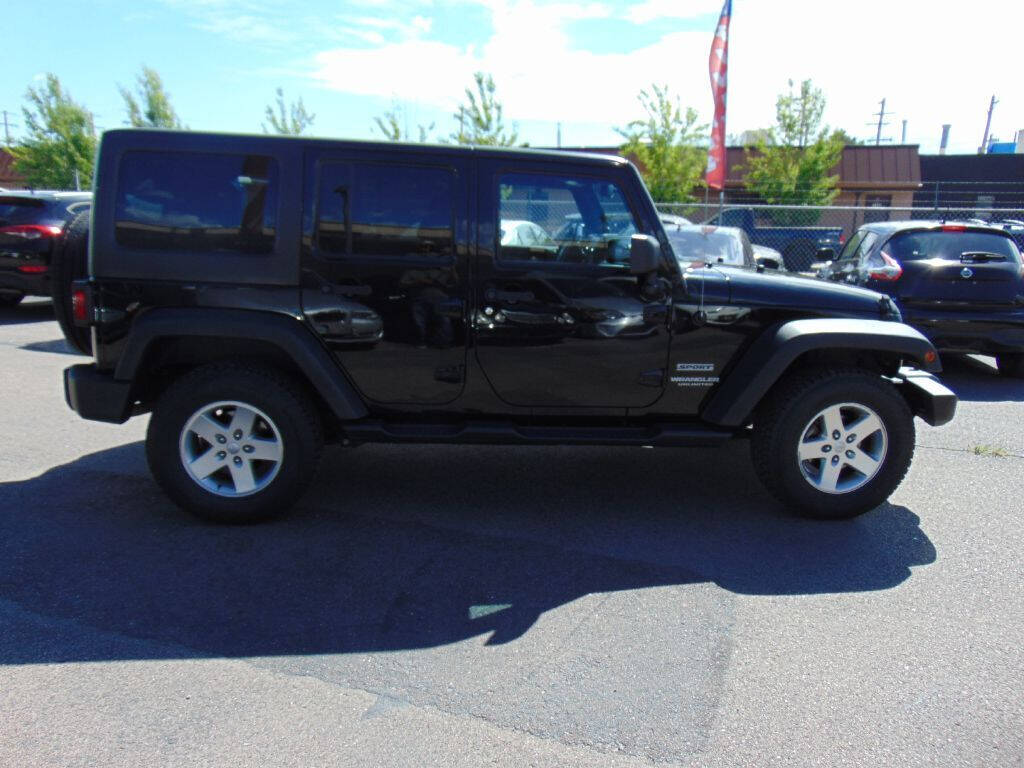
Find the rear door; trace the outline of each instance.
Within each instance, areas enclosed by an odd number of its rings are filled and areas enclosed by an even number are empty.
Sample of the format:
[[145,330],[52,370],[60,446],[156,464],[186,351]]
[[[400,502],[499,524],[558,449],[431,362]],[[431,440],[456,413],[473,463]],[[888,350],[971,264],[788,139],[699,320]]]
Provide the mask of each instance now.
[[[506,404],[549,408],[600,407],[643,407],[657,401],[664,389],[669,344],[667,297],[645,293],[643,280],[629,273],[630,236],[638,231],[653,234],[655,223],[642,218],[643,207],[637,180],[626,167],[589,168],[554,162],[517,162],[511,166],[499,159],[481,159],[478,181],[480,203],[479,252],[473,324],[477,359],[496,393]],[[507,234],[513,227],[522,229],[524,220],[545,231],[548,236],[528,245],[519,244]]]
[[[1012,238],[1000,233],[956,228],[898,232],[872,255],[868,267],[875,261],[884,262],[883,254],[902,266],[903,274],[888,291],[905,303],[931,304],[940,303],[949,308],[1012,307],[1023,295],[1020,254]],[[868,279],[867,287],[876,288],[875,281]]]
[[364,398],[376,403],[434,406],[453,402],[463,390],[466,341],[468,155],[351,151],[323,148],[306,150],[307,181],[301,282],[303,311],[309,323],[339,361]]

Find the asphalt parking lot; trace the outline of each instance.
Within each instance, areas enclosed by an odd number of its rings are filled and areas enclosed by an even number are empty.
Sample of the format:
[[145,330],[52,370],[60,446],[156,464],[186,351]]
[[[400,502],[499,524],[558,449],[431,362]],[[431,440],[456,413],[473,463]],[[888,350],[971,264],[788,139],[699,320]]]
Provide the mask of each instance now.
[[0,478],[0,764],[16,766],[307,765],[426,766],[553,765],[1024,765],[1024,521],[1024,383],[1001,379],[985,358],[949,362],[944,379],[963,399],[955,422],[937,430],[918,422],[917,454],[909,476],[888,504],[854,521],[828,524],[792,518],[760,490],[742,443],[708,451],[681,450],[367,446],[329,451],[315,486],[286,521],[235,529],[205,525],[178,512],[150,481],[143,454],[144,418],[119,427],[81,421],[64,406],[59,371],[73,362],[45,301],[0,311],[0,374],[4,395]]

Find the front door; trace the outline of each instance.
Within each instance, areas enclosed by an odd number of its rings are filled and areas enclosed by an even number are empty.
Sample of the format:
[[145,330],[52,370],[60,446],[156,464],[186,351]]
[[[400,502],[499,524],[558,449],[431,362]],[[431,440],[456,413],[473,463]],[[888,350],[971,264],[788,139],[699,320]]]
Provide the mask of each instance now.
[[307,186],[301,283],[303,311],[308,322],[331,350],[364,398],[380,404],[438,405],[454,401],[463,389],[466,346],[466,227],[468,194],[466,161],[453,155],[424,157],[396,152],[347,154],[343,152],[310,150],[307,160]]
[[641,209],[631,197],[637,189],[628,169],[607,168],[609,175],[587,176],[585,167],[541,162],[506,167],[500,160],[480,160],[478,180],[480,223],[478,235],[478,266],[472,322],[478,360],[497,396],[510,405],[542,407],[642,407],[654,403],[664,391],[669,339],[665,296],[629,272],[630,235],[645,231],[635,212]]

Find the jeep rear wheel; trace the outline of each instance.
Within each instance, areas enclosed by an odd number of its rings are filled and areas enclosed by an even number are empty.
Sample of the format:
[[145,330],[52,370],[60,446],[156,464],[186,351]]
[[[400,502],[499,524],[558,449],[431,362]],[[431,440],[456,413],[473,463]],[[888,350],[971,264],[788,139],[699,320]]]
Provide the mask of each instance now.
[[217,363],[194,370],[170,385],[158,402],[148,428],[146,447],[150,469],[161,488],[182,508],[215,522],[250,523],[282,515],[304,491],[315,472],[323,442],[321,425],[309,398],[299,384],[271,369],[244,363]]
[[798,374],[783,381],[755,415],[752,456],[759,479],[784,504],[808,516],[827,519],[842,519],[865,513],[883,503],[901,482],[910,465],[914,446],[913,414],[895,387],[880,377],[855,370],[830,369]]

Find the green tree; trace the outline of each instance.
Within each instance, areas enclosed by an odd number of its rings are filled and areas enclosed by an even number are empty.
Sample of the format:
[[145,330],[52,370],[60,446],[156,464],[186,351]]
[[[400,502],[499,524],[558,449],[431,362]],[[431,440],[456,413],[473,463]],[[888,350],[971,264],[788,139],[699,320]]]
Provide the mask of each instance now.
[[285,104],[283,89],[279,87],[276,90],[276,111],[274,105],[268,105],[265,110],[266,119],[270,127],[262,123],[263,133],[274,133],[284,135],[299,135],[312,125],[315,119],[315,114],[308,113],[301,98],[289,105]]
[[695,199],[693,190],[702,183],[701,177],[705,169],[707,149],[699,144],[707,132],[708,125],[697,125],[698,113],[692,108],[683,109],[677,98],[673,99],[667,86],[654,85],[648,90],[641,90],[638,99],[645,114],[644,118],[632,121],[624,128],[615,129],[626,140],[621,149],[623,153],[635,157],[642,170],[645,182],[655,202],[681,202]]
[[[814,87],[809,79],[801,83],[799,91],[794,93],[792,80],[788,92],[777,98],[776,123],[757,143],[755,151],[746,153],[747,186],[767,203],[791,206],[826,205],[832,202],[838,193],[837,185],[838,175],[832,174],[832,170],[840,160],[845,143],[843,134],[831,131],[821,123],[826,100],[821,90]],[[777,224],[808,224],[818,220],[821,212],[813,210],[780,210],[770,214]]]
[[169,94],[165,90],[160,76],[154,69],[144,66],[136,82],[136,94],[132,93],[129,89],[119,86],[120,93],[125,103],[128,118],[127,123],[133,127],[143,127],[177,129],[181,130],[185,128],[172,107]]
[[11,149],[15,162],[15,170],[24,176],[31,187],[38,188],[70,189],[91,187],[97,140],[92,112],[77,103],[64,91],[57,76],[48,72],[43,86],[29,88],[26,94],[28,105],[23,110],[26,129],[26,137]]
[[514,126],[511,130],[507,130],[503,118],[503,107],[496,97],[496,88],[492,76],[481,72],[475,72],[474,77],[476,91],[470,88],[465,89],[466,103],[460,104],[453,116],[458,125],[458,131],[450,135],[450,140],[459,144],[469,144],[485,146],[513,146],[519,143],[518,133]]
[[392,108],[381,115],[374,117],[374,122],[378,131],[389,141],[417,141],[421,143],[427,142],[430,132],[434,130],[436,124],[432,123],[428,126],[417,124],[417,132],[418,138],[413,139],[407,128],[406,114],[399,104],[393,103]]

